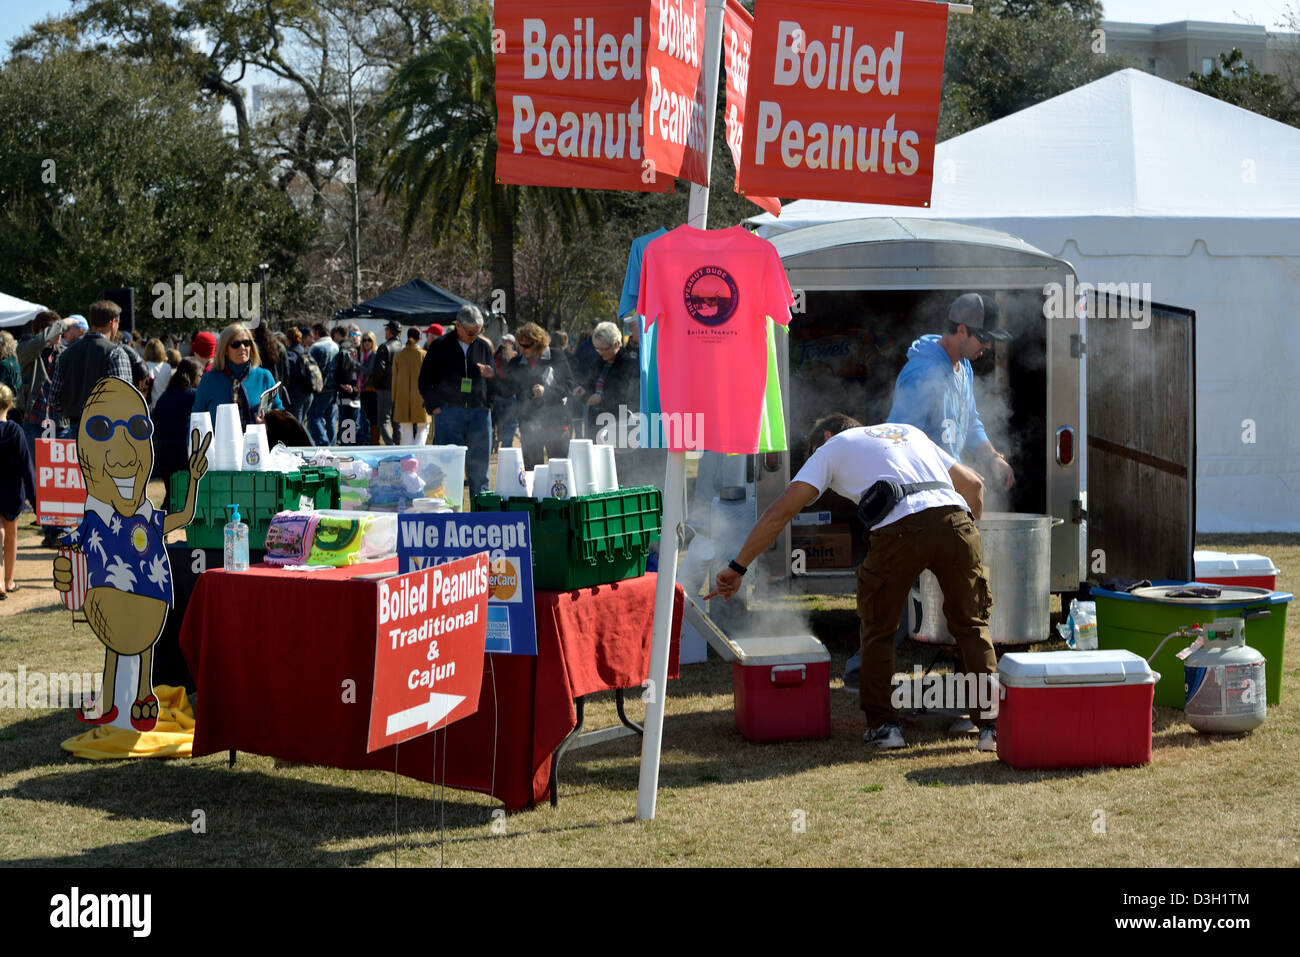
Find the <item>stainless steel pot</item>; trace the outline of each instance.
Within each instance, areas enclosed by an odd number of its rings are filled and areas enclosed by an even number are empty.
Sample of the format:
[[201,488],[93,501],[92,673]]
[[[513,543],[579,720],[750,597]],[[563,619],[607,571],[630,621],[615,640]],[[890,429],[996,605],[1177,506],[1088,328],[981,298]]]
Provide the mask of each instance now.
[[[990,637],[994,644],[1027,644],[1046,640],[1049,636],[1051,551],[1050,546],[1050,528],[1063,520],[1051,516],[1023,513],[989,512],[976,522],[980,532],[983,562],[988,567],[994,607],[989,624]],[[927,569],[912,590],[910,631],[916,641],[936,644],[954,644],[943,614],[943,596],[936,577]]]

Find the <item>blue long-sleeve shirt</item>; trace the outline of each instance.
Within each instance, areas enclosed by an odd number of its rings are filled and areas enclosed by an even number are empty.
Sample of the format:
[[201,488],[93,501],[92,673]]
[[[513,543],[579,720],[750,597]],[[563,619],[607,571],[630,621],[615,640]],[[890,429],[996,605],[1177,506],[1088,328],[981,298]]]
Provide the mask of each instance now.
[[959,460],[964,452],[973,452],[989,439],[977,411],[973,388],[973,370],[969,361],[963,358],[955,371],[947,353],[940,343],[940,336],[932,334],[917,339],[908,350],[908,359],[896,380],[893,403],[888,419],[890,423],[910,424],[923,430],[929,438]]
[[[203,375],[197,389],[192,409],[193,413],[206,412],[211,414],[215,424],[217,406],[232,402],[233,379],[225,373],[214,368]],[[269,371],[260,366],[251,369],[242,384],[251,412],[256,414],[262,393],[275,386],[275,380]],[[271,404],[273,408],[282,409],[283,405],[277,392]]]

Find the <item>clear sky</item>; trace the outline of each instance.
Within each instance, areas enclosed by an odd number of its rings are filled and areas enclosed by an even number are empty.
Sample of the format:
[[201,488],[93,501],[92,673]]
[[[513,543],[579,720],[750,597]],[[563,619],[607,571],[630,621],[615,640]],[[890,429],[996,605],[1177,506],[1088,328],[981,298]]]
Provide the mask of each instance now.
[[[1287,7],[1300,8],[1300,0],[1104,0],[1106,19],[1147,23],[1159,23],[1190,19],[1234,23],[1255,23],[1272,29],[1280,23]],[[0,56],[7,55],[9,42],[45,17],[65,13],[73,9],[69,0],[0,0]]]
[[1162,23],[1183,20],[1197,20],[1228,23],[1252,23],[1272,29],[1285,22],[1284,14],[1288,6],[1300,9],[1300,2],[1284,0],[1104,0],[1105,17],[1112,20],[1145,23]]

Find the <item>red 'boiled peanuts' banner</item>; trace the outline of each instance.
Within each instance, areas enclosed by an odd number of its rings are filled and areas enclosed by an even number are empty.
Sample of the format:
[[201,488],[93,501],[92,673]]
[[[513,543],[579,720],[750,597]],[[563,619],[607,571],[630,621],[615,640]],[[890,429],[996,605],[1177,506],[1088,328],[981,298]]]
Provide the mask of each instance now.
[[704,184],[705,126],[704,88],[701,75],[704,37],[704,3],[700,0],[567,0],[562,3],[539,3],[534,0],[496,0],[494,11],[494,41],[498,119],[497,179],[507,183],[670,192],[677,175]]
[[747,194],[917,206],[929,205],[948,15],[946,5],[905,0],[876,0],[868,5],[855,0],[762,0],[757,4],[738,187]]
[[[725,122],[726,139],[737,174],[734,186],[735,192],[745,195],[739,184],[739,171],[741,166],[743,133],[746,111],[747,84],[751,55],[753,20],[748,11],[735,0],[727,0],[724,16],[724,32],[723,47],[726,81],[726,99]],[[749,200],[773,215],[780,216],[780,201],[775,197],[746,196]]]

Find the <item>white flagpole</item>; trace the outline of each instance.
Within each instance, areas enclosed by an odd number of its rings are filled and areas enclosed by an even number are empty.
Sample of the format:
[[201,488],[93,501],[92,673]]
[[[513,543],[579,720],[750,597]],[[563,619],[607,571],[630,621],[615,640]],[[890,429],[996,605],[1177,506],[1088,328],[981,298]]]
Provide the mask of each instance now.
[[[669,451],[665,478],[663,523],[659,550],[652,644],[636,817],[640,820],[654,819],[658,785],[675,585],[678,561],[678,529],[684,519],[685,487],[685,452]],[[705,182],[710,182],[725,0],[706,0],[706,25],[703,56],[703,77],[705,85]],[[707,228],[709,186],[691,185],[687,223],[696,228]]]

